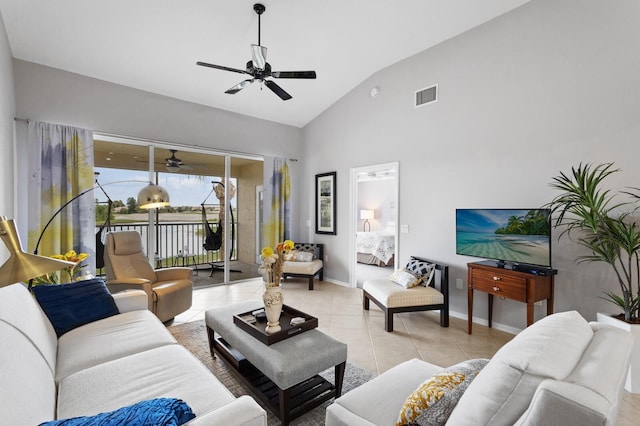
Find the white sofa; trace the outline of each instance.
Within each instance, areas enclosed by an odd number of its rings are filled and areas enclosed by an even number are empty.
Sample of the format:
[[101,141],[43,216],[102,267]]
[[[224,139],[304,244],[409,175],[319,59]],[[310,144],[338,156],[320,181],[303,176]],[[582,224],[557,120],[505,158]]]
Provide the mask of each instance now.
[[[501,348],[475,378],[464,392],[446,421],[446,425],[615,425],[631,355],[633,337],[630,333],[599,323],[588,323],[575,310],[548,316],[530,326]],[[395,425],[405,400],[426,380],[445,369],[414,358],[397,366],[337,399],[326,411],[326,425],[372,426]]]
[[154,314],[147,310],[147,296],[143,291],[135,290],[114,295],[120,314],[84,325],[65,333],[58,339],[50,322],[38,304],[23,285],[15,284],[0,289],[0,408],[3,424],[32,426],[45,421],[107,412],[145,400],[162,397],[183,399],[197,416],[189,425],[266,425],[266,412],[249,396],[235,398],[202,363],[176,341]]

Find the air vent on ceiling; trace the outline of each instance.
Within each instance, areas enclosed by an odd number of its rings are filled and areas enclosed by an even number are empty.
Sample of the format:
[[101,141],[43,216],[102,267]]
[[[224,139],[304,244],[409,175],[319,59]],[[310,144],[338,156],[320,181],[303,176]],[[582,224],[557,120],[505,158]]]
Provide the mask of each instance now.
[[419,107],[437,101],[437,84],[421,90],[415,92],[415,107]]

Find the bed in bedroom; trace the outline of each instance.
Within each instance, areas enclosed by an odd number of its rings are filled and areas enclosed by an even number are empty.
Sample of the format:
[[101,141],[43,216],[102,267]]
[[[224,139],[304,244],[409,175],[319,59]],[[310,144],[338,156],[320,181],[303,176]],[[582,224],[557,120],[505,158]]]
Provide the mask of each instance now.
[[365,232],[356,232],[356,241],[357,263],[371,264],[378,266],[390,266],[394,264],[395,242],[395,234],[384,229],[383,231]]

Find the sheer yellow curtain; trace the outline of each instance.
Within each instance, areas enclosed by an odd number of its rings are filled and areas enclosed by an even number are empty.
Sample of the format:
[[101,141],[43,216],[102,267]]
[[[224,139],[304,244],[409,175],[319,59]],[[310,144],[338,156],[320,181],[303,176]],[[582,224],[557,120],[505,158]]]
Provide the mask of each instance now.
[[291,238],[291,186],[288,161],[282,158],[265,158],[265,180],[264,203],[263,207],[264,213],[264,225],[263,232],[265,245],[272,247],[277,243]]
[[[28,227],[28,243],[29,251],[33,251],[42,230],[49,220],[61,206],[83,191],[92,188],[94,184],[93,136],[90,130],[55,124],[40,122],[30,122],[28,126],[27,141],[31,155],[29,162],[28,204],[29,208]],[[69,249],[90,254],[89,263],[93,270],[95,246],[95,202],[91,192],[66,206],[48,227],[38,247],[38,253],[47,256],[66,253]]]

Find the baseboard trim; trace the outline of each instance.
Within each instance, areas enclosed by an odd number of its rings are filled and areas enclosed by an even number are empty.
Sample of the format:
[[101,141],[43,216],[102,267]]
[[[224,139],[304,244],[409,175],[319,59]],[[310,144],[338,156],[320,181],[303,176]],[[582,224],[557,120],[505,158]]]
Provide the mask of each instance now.
[[338,285],[349,288],[353,288],[349,285],[349,283],[344,282],[328,278],[324,278],[322,282],[326,282]]
[[[516,335],[522,331],[522,329],[517,328],[493,321],[492,328],[505,332]],[[468,314],[454,311],[450,311],[450,316],[467,321],[468,319]],[[479,318],[474,316],[473,319],[473,323],[479,325],[488,326],[488,319]]]

